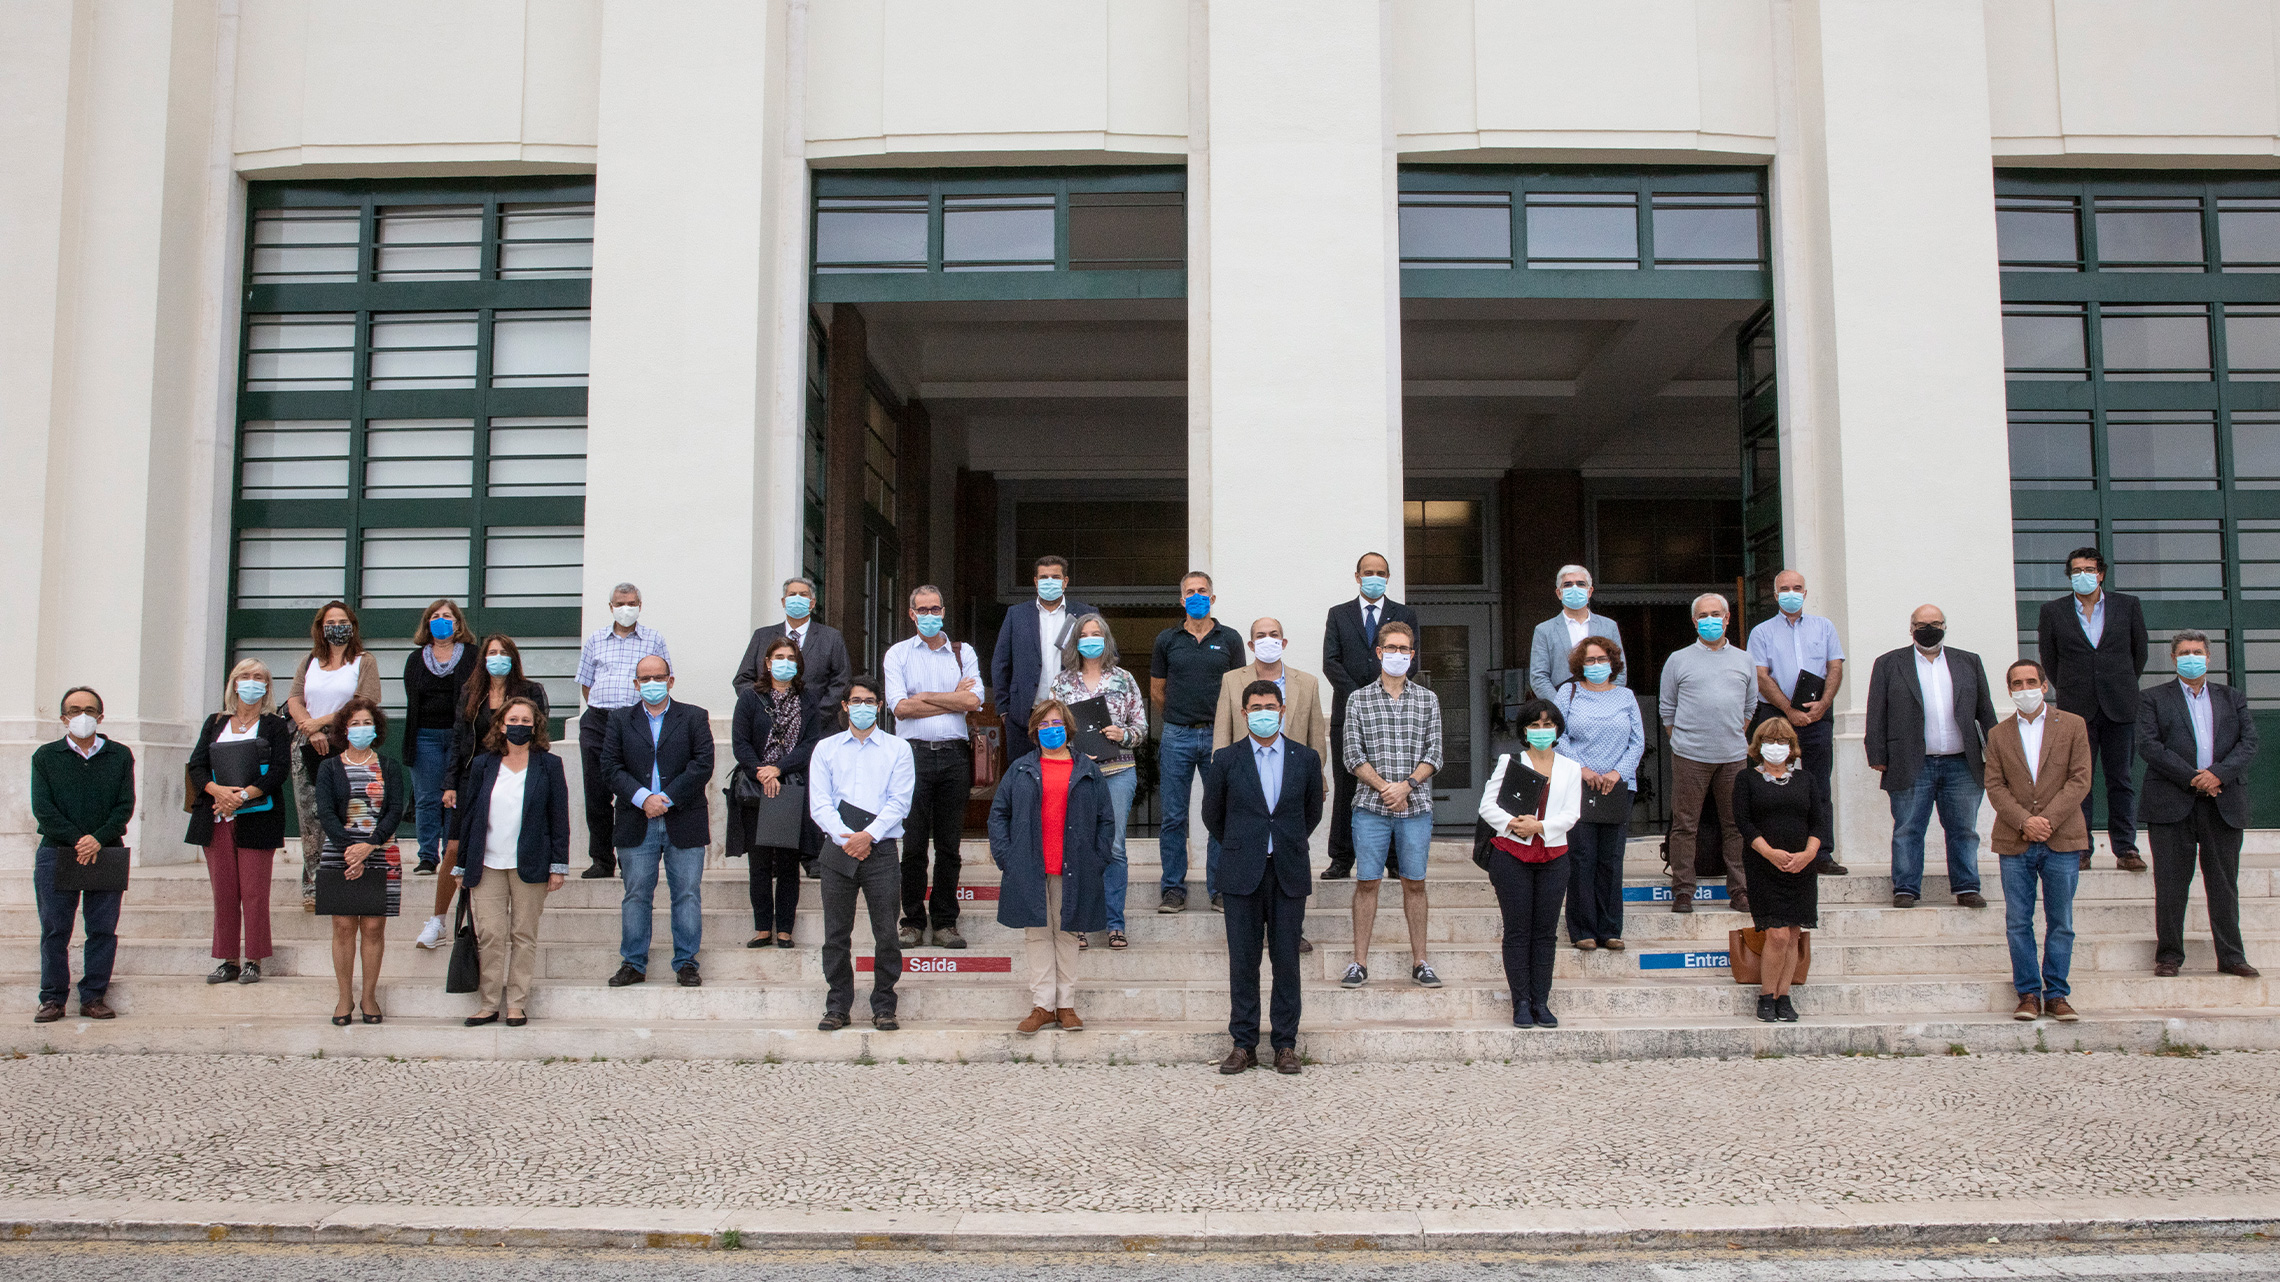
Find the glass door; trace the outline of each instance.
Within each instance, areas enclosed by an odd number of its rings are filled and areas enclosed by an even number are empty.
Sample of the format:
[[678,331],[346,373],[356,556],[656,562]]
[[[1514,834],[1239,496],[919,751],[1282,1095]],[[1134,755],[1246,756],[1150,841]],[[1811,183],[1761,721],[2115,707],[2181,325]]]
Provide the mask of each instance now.
[[1484,675],[1491,665],[1490,647],[1494,629],[1493,608],[1487,604],[1416,604],[1420,623],[1418,680],[1434,692],[1441,704],[1444,766],[1434,780],[1435,828],[1470,828],[1478,809],[1482,788],[1494,764],[1488,727],[1490,701],[1483,687]]

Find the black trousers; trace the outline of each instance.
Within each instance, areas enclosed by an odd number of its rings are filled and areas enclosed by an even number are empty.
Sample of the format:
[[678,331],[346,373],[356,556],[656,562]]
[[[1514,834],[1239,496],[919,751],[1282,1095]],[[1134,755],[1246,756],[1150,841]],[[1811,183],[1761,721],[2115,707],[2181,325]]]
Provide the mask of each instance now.
[[[1822,719],[1798,731],[1801,753],[1801,761],[1807,771],[1814,775],[1822,784],[1825,795],[1834,795],[1831,791],[1834,765],[1834,717],[1825,715]],[[1835,848],[1833,842],[1820,850],[1820,858],[1832,857]]]
[[1301,1013],[1301,981],[1299,945],[1308,898],[1281,893],[1271,862],[1257,892],[1246,895],[1222,893],[1230,969],[1230,1034],[1237,1047],[1256,1049],[1259,1038],[1261,953],[1272,965],[1271,1007],[1271,1044],[1275,1049],[1295,1048]]
[[794,927],[800,890],[801,851],[797,848],[759,846],[748,851],[750,884],[749,889],[755,931],[791,932]]
[[1627,823],[1608,824],[1580,822],[1571,827],[1567,835],[1569,856],[1556,862],[1574,864],[1567,899],[1566,917],[1571,942],[1589,939],[1601,941],[1623,937],[1624,907],[1622,896],[1623,865],[1627,844]]
[[1330,746],[1333,783],[1333,799],[1328,847],[1329,866],[1342,872],[1349,872],[1355,859],[1355,850],[1352,832],[1352,813],[1359,780],[1343,767],[1343,715],[1333,717],[1330,730]]
[[[957,893],[960,871],[960,849],[965,811],[972,783],[972,749],[967,740],[913,741],[915,786],[911,809],[905,823],[901,858],[902,924],[915,928],[955,926],[959,916]],[[929,848],[932,844],[932,896],[929,900]]]
[[2149,829],[2156,898],[2157,936],[2156,961],[2182,964],[2185,959],[2183,936],[2190,889],[2197,865],[2204,880],[2209,922],[2218,963],[2228,965],[2247,962],[2239,920],[2237,879],[2244,832],[2225,823],[2211,798],[2196,795],[2189,817],[2182,822],[2152,824]]
[[1517,1020],[1524,1007],[1532,1014],[1533,1008],[1546,1004],[1552,983],[1561,906],[1568,884],[1572,859],[1564,855],[1543,863],[1528,863],[1506,853],[1492,850],[1489,874],[1503,918],[1502,958]]
[[614,872],[616,864],[613,836],[614,830],[615,800],[602,766],[602,749],[607,733],[610,710],[588,706],[580,717],[578,735],[581,760],[586,823],[589,836],[589,858],[592,865],[607,872]]
[[903,964],[896,926],[898,900],[896,840],[876,842],[869,857],[859,862],[853,876],[826,864],[821,869],[821,890],[825,921],[825,937],[820,954],[827,983],[826,1013],[850,1014],[854,997],[851,939],[858,890],[863,897],[874,942],[874,973],[871,1003],[874,1016],[894,1016],[897,1007],[896,986]]
[[[2086,718],[2089,740],[2098,771],[2103,774],[2108,815],[2107,832],[2115,855],[2135,854],[2138,846],[2135,818],[2134,749],[2136,726],[2134,722],[2117,722],[2106,719],[2101,712]],[[2085,796],[2082,805],[2086,828],[2092,831],[2093,796]]]

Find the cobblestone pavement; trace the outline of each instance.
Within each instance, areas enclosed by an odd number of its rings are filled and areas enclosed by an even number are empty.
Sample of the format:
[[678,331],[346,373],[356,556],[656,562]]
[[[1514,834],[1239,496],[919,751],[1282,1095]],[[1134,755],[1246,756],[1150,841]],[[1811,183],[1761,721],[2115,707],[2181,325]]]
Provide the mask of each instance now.
[[205,1200],[323,1200],[377,1204],[851,1209],[1178,1211],[1690,1206],[2048,1197],[2178,1198],[2280,1189],[2280,1053],[2231,1052],[2194,1058],[2064,1053],[1984,1057],[1311,1067],[1297,1079],[1259,1072],[1228,1080],[1201,1066],[781,1065],[704,1062],[409,1062],[170,1056],[36,1056],[0,1062],[0,1196]]

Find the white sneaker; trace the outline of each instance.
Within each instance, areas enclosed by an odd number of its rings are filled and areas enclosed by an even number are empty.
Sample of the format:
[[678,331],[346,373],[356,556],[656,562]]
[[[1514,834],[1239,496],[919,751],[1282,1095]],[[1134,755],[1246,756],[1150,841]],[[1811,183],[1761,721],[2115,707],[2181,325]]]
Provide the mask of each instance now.
[[415,942],[417,947],[430,950],[443,946],[446,938],[446,927],[444,917],[437,915],[429,918]]

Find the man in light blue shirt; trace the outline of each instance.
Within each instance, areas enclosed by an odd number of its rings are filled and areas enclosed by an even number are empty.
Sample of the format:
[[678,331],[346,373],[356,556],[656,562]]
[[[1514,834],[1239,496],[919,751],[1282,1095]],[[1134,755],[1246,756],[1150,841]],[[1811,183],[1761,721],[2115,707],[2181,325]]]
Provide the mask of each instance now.
[[854,987],[850,940],[858,891],[864,899],[874,940],[872,1007],[874,1028],[885,1032],[898,1029],[896,983],[904,963],[896,925],[903,897],[897,846],[917,785],[911,745],[878,727],[883,683],[873,676],[853,677],[841,709],[848,729],[815,746],[808,770],[809,815],[828,840],[818,856],[826,935],[821,955],[828,986],[826,1011],[817,1028],[830,1033],[849,1026]]
[[[1834,760],[1832,708],[1842,680],[1845,657],[1835,626],[1827,617],[1805,614],[1808,592],[1802,573],[1786,569],[1777,574],[1774,583],[1778,612],[1751,630],[1746,648],[1756,665],[1759,702],[1755,720],[1785,717],[1800,736],[1801,764],[1829,789]],[[1824,846],[1812,869],[1819,873],[1840,875],[1848,871],[1831,858],[1832,847]],[[1798,697],[1800,679],[1806,679],[1803,697]]]

